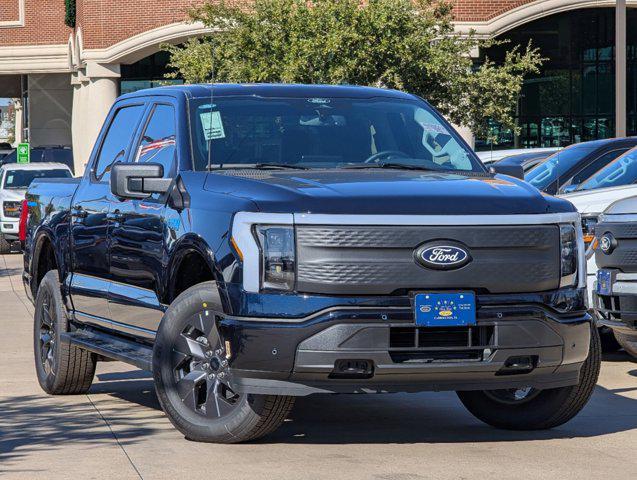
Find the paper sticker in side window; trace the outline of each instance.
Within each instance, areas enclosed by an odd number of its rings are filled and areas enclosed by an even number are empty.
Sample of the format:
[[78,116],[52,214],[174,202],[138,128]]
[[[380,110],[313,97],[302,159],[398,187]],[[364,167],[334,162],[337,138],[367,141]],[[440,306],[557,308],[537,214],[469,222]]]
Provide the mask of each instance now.
[[225,133],[220,113],[219,111],[209,111],[200,113],[200,118],[205,140],[211,140],[225,138]]

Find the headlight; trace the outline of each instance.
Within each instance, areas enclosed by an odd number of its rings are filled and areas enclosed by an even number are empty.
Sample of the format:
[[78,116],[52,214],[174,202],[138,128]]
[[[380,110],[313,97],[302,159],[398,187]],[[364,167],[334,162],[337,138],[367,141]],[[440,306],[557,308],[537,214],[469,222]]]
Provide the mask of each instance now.
[[560,288],[564,287],[573,286],[577,280],[578,252],[576,231],[574,225],[560,225],[560,232],[561,270]]
[[255,228],[261,251],[261,288],[266,289],[289,290],[293,290],[295,285],[295,272],[296,268],[295,259],[295,241],[294,228],[290,226],[256,226]]
[[18,218],[20,217],[21,206],[21,202],[17,201],[7,201],[3,203],[3,213],[5,217]]

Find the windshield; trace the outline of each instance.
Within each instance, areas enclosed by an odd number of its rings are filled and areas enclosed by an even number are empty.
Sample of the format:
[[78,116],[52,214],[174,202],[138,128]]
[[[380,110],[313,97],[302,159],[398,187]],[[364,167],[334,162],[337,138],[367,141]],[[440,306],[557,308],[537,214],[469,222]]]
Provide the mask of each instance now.
[[385,98],[369,99],[323,98],[266,98],[229,97],[216,99],[196,99],[191,104],[193,145],[195,149],[195,170],[207,170],[209,152],[211,168],[248,168],[268,164],[292,168],[333,168],[398,164],[430,169],[441,170],[485,172],[475,155],[460,142],[457,136],[435,112],[423,102],[394,100]]
[[631,151],[615,160],[602,169],[597,173],[581,184],[577,190],[588,190],[633,184],[637,181],[637,150],[631,150]]
[[596,149],[587,145],[574,145],[558,152],[550,156],[542,163],[528,172],[525,176],[526,181],[540,190],[547,188],[553,183],[579,163],[582,159]]
[[69,178],[72,176],[70,171],[66,169],[50,169],[46,170],[8,170],[5,177],[3,188],[8,189],[26,189],[34,179],[45,178]]

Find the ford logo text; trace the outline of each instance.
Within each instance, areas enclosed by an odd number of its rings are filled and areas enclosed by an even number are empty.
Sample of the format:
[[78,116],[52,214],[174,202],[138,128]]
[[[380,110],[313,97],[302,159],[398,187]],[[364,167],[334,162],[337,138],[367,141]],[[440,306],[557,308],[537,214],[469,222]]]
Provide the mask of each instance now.
[[460,268],[471,261],[471,257],[467,251],[460,247],[449,245],[438,245],[430,246],[424,245],[416,251],[416,258],[419,263],[428,268],[443,270],[447,270]]

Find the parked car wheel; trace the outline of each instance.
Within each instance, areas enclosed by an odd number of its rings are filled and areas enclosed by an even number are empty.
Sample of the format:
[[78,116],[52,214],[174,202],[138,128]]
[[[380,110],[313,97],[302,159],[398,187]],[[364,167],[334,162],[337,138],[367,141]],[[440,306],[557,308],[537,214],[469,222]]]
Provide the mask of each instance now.
[[615,333],[618,342],[625,351],[635,359],[637,360],[637,337],[633,337],[617,332]]
[[3,254],[10,253],[11,249],[11,243],[6,240],[3,235],[0,234],[0,254]]
[[605,327],[598,328],[601,342],[602,353],[610,353],[618,351],[622,348],[617,339],[612,329]]
[[586,405],[592,394],[599,375],[601,360],[601,348],[599,335],[597,329],[593,327],[591,331],[591,338],[589,354],[580,371],[580,383],[577,385],[553,389],[541,390],[533,388],[523,388],[502,390],[457,392],[460,399],[467,409],[477,418],[490,425],[500,428],[515,430],[535,430],[552,428],[565,423],[571,419]]
[[41,281],[36,298],[34,320],[34,350],[36,373],[40,385],[45,392],[55,395],[62,394],[82,394],[88,391],[93,380],[96,364],[96,356],[92,353],[60,341],[61,334],[68,330],[68,321],[61,293],[59,278],[57,270],[48,272]]
[[175,427],[189,439],[197,441],[223,443],[235,443],[256,439],[276,430],[283,422],[293,406],[294,397],[244,394],[232,390],[232,379],[225,348],[217,327],[217,312],[221,312],[221,305],[215,282],[206,282],[187,289],[175,300],[165,314],[157,333],[153,354],[153,373],[158,398],[162,407]]

